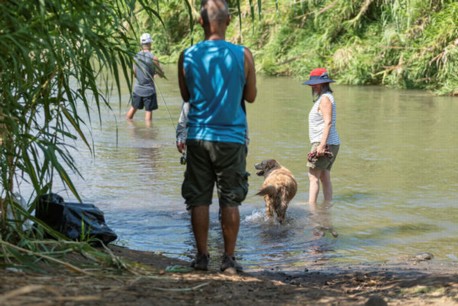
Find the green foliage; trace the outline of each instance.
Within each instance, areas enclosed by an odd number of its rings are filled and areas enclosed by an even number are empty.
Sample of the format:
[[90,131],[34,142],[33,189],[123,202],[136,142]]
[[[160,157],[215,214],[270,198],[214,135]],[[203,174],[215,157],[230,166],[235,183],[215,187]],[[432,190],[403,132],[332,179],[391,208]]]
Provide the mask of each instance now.
[[153,40],[153,47],[154,51],[161,55],[161,58],[166,58],[167,56],[176,55],[178,51],[185,47],[190,46],[195,39],[194,23],[196,22],[197,14],[194,9],[193,5],[190,1],[174,0],[168,1],[157,1],[157,9],[160,19],[152,15],[145,11],[141,11],[134,16],[138,21],[137,26],[135,30],[140,33],[145,32],[151,33]]
[[[144,0],[58,0],[22,1],[5,0],[0,2],[0,90],[0,258],[4,263],[32,265],[43,259],[77,269],[69,264],[58,260],[56,256],[72,252],[88,253],[93,257],[96,252],[84,243],[66,242],[66,238],[32,216],[36,199],[46,193],[52,192],[56,180],[60,180],[62,185],[78,199],[79,195],[72,178],[80,174],[71,154],[76,139],[82,140],[91,151],[93,141],[88,137],[93,119],[101,120],[100,111],[104,108],[111,109],[106,97],[111,96],[111,88],[116,88],[120,97],[121,79],[126,80],[130,89],[132,59],[138,47],[139,30],[147,28],[137,16],[144,16],[145,21],[153,21],[156,26],[165,26],[158,12],[158,2],[154,5]],[[52,235],[57,241],[41,241],[44,230]],[[21,198],[24,189],[32,193],[27,201]],[[108,82],[107,73],[114,80]],[[31,223],[38,224],[32,231]],[[90,237],[82,236],[90,241]]]
[[[287,75],[305,78],[311,69],[320,66],[327,67],[331,73],[340,83],[357,85],[378,84],[404,88],[430,89],[442,94],[457,94],[458,84],[456,77],[457,64],[454,56],[458,47],[457,2],[450,0],[361,0],[355,1],[333,0],[307,0],[263,3],[261,21],[254,18],[243,18],[242,43],[251,48],[254,54],[258,71],[273,75]],[[241,1],[241,8],[249,8],[253,1]],[[249,10],[243,10],[238,18],[251,14]]]
[[133,16],[139,11],[160,21],[159,15],[144,0],[132,1],[116,0],[112,1],[94,0],[44,0],[40,1],[1,1],[0,6],[0,100],[0,232],[2,238],[14,233],[19,237],[22,232],[17,216],[19,211],[14,203],[14,192],[21,194],[21,185],[34,192],[27,204],[33,203],[36,197],[52,191],[56,178],[79,200],[79,195],[72,181],[72,175],[80,175],[70,152],[74,140],[81,139],[91,150],[91,141],[87,136],[93,116],[100,116],[101,107],[109,107],[106,95],[112,86],[103,75],[108,73],[113,77],[115,86],[119,91],[121,77],[129,81],[131,77],[132,55],[136,48],[138,21]]

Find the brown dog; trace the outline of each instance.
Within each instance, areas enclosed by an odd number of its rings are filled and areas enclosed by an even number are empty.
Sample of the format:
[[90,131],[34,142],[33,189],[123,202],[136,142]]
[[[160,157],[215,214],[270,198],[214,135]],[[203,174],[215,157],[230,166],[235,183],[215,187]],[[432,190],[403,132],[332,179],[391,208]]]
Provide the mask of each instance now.
[[268,159],[270,160],[265,160],[260,163],[255,165],[255,169],[258,170],[257,175],[265,178],[260,190],[257,194],[258,195],[264,196],[266,207],[266,215],[273,218],[275,212],[278,220],[281,224],[284,221],[289,203],[294,197],[297,191],[297,183],[292,173],[286,168],[282,166],[274,159]]

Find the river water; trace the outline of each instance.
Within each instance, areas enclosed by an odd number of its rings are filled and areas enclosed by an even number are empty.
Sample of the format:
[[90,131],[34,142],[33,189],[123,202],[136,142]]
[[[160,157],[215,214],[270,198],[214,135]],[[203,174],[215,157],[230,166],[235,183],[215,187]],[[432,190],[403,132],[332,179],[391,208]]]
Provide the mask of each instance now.
[[[310,88],[301,84],[301,80],[258,76],[258,97],[254,104],[247,105],[251,142],[249,146],[248,163],[250,189],[246,200],[241,207],[241,222],[237,250],[237,257],[246,270],[301,268],[313,264],[388,262],[423,252],[431,252],[440,261],[458,261],[458,159],[458,142],[457,129],[458,98],[433,96],[425,91],[399,90],[371,86],[365,87],[333,85],[337,106],[337,127],[341,137],[342,144],[333,172],[334,199],[332,207],[312,213],[307,205],[308,185],[306,155],[309,147],[307,115],[312,105]],[[184,168],[179,162],[180,155],[175,148],[175,126],[180,112],[181,104],[176,78],[175,66],[166,67],[168,80],[157,80],[159,95],[159,109],[153,113],[153,122],[150,126],[143,121],[144,111],[138,111],[133,122],[126,122],[124,117],[128,107],[129,95],[127,88],[123,88],[121,104],[115,94],[112,98],[112,110],[102,109],[102,126],[94,119],[92,130],[95,150],[93,158],[81,143],[75,158],[85,179],[74,179],[84,201],[94,204],[104,211],[107,224],[120,236],[116,243],[133,249],[159,252],[171,257],[189,260],[195,252],[189,218],[180,191]],[[268,158],[274,158],[293,172],[298,182],[299,189],[288,210],[286,224],[280,225],[264,218],[264,199],[255,195],[263,180],[255,175],[254,164]],[[214,265],[218,265],[222,247],[222,238],[217,216],[218,207],[216,198],[211,208],[210,249]],[[328,233],[321,237],[313,230],[319,224],[333,228],[338,234],[337,239]],[[71,202],[72,196],[62,192],[62,196]]]

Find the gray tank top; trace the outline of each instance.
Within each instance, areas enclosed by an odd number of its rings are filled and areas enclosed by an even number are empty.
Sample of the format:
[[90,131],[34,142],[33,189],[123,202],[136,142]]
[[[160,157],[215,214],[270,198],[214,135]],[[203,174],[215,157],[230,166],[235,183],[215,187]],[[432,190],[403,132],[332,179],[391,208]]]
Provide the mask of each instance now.
[[319,106],[321,102],[322,97],[324,96],[328,97],[331,102],[332,106],[332,123],[329,136],[328,135],[327,144],[332,145],[340,145],[340,139],[336,129],[336,107],[333,95],[329,93],[322,94],[318,100],[314,104],[309,114],[309,137],[311,143],[317,143],[321,142],[321,140],[324,128],[324,120],[322,115],[319,111]]
[[140,51],[135,55],[134,60],[136,68],[136,83],[134,87],[134,93],[139,96],[144,97],[148,97],[156,93],[154,82],[153,78],[155,73],[155,69],[153,61],[154,56],[151,52],[145,51]]

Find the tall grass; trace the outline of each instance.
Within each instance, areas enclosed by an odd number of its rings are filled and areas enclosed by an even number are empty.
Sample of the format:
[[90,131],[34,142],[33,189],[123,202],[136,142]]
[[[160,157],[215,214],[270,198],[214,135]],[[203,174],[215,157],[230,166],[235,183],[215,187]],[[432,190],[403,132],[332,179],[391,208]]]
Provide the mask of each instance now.
[[[0,239],[3,250],[1,254],[20,254],[7,243],[30,245],[27,240],[41,235],[24,227],[27,221],[40,222],[32,217],[32,212],[38,197],[52,191],[56,180],[60,180],[67,190],[80,200],[79,193],[72,180],[80,174],[69,150],[76,139],[80,139],[91,150],[93,141],[89,138],[92,120],[101,120],[100,112],[109,106],[106,93],[112,88],[117,88],[119,93],[121,79],[131,80],[132,56],[138,47],[139,29],[144,30],[137,17],[139,12],[161,22],[157,8],[150,1],[138,0],[58,0],[22,1],[5,0],[0,2],[0,178]],[[24,186],[33,193],[22,206],[18,200]],[[108,73],[112,76],[114,84],[101,76]]]

